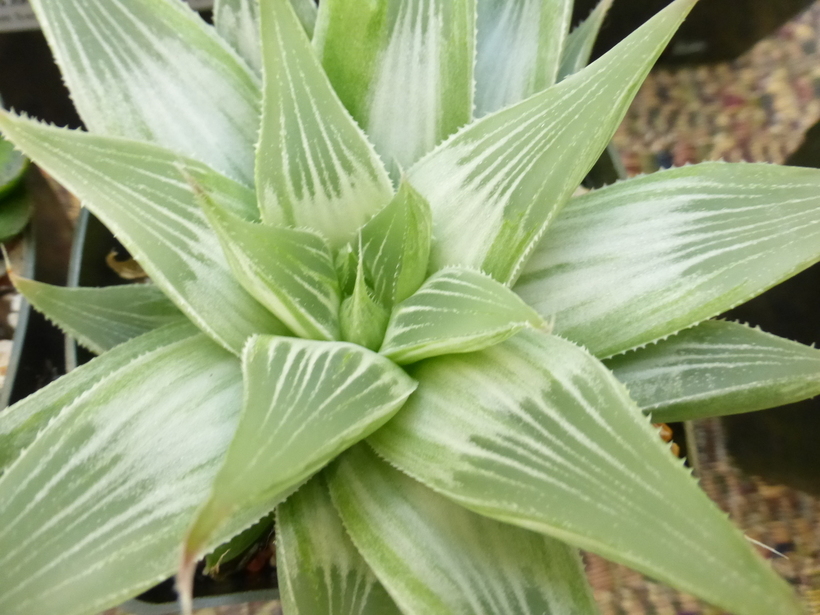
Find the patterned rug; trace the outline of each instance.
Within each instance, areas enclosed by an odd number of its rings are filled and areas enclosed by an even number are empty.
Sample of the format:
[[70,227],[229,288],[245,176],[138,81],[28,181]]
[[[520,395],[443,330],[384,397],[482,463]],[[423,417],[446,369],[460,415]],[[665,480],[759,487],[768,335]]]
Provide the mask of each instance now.
[[[653,72],[640,91],[614,140],[630,175],[706,160],[783,162],[801,143],[805,131],[820,119],[820,1],[735,62],[687,69]],[[774,568],[800,591],[811,615],[820,615],[820,499],[782,485],[770,484],[738,470],[727,453],[721,421],[705,420],[695,424],[701,483],[707,493],[749,537],[782,552],[784,558],[760,547],[760,553],[771,561]],[[643,575],[588,554],[585,562],[603,615],[717,615],[721,612],[693,598],[646,579]],[[199,610],[197,615],[281,615],[279,603],[253,603],[238,606]],[[125,611],[111,610],[104,615],[121,615]]]

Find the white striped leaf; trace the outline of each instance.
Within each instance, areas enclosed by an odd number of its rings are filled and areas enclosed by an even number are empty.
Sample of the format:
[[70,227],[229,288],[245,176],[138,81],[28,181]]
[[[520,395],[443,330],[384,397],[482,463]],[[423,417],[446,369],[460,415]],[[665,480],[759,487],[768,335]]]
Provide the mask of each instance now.
[[217,32],[245,61],[252,70],[260,76],[262,72],[261,47],[259,20],[259,0],[215,0],[213,8],[213,21]]
[[39,433],[65,408],[70,406],[75,400],[102,380],[109,378],[118,378],[129,370],[133,360],[163,345],[171,344],[196,334],[198,330],[189,323],[179,323],[167,326],[113,349],[105,355],[105,360],[94,360],[79,367],[60,379],[60,384],[43,388],[10,407],[0,411],[0,473],[31,444]]
[[705,163],[666,171],[616,184],[573,200],[553,222],[525,269],[514,290],[544,317],[555,320],[555,332],[588,348],[595,356],[606,357],[651,342],[716,315],[747,300],[820,260],[820,171],[760,164]]
[[398,364],[409,364],[425,358],[446,354],[478,351],[507,339],[528,326],[539,328],[546,327],[543,319],[508,288],[484,274],[466,269],[447,268],[431,276],[416,293],[395,307],[391,315],[383,343],[379,352]]
[[287,329],[261,305],[233,278],[216,236],[199,206],[195,190],[184,180],[183,173],[195,178],[215,200],[234,211],[247,211],[251,217],[255,212],[253,192],[197,163],[153,145],[55,128],[0,112],[0,129],[34,160],[78,197],[120,240],[164,293],[201,329],[226,348],[238,354],[247,338],[255,333],[287,333]]
[[309,481],[277,508],[276,545],[277,573],[284,615],[400,615],[400,611],[373,574],[351,541],[333,505],[324,480],[320,474]]
[[382,305],[389,309],[396,303],[402,301],[414,293],[425,280],[432,238],[432,223],[429,203],[406,181],[402,181],[394,200],[373,217],[361,230],[362,256],[366,271],[373,283],[375,292]]
[[613,0],[599,0],[598,4],[591,14],[569,34],[564,44],[558,76],[559,81],[583,69],[588,63],[592,53],[595,42],[605,19],[612,4]]
[[266,223],[312,228],[321,232],[335,250],[352,239],[357,229],[393,198],[390,181],[377,155],[335,94],[288,0],[268,0],[261,5],[262,48],[265,79],[262,125],[256,164],[256,181],[262,218]]
[[589,615],[598,613],[577,552],[559,541],[478,515],[437,494],[381,460],[363,443],[344,453],[329,469],[328,481],[333,499],[357,548],[404,613],[432,615]]
[[311,339],[334,340],[340,338],[339,313],[341,299],[338,278],[330,250],[325,240],[312,230],[284,228],[246,221],[222,208],[204,192],[200,192],[200,202],[219,237],[224,252],[236,278],[248,292],[300,337]]
[[[205,498],[236,426],[241,404],[241,372],[238,360],[199,332],[168,344],[165,329],[131,341],[89,363],[117,369],[72,399],[66,399],[63,380],[48,386],[37,399],[66,402],[58,417],[0,478],[0,612],[9,615],[57,613],[64,615],[87,615],[108,609],[171,575],[179,559],[179,545],[195,511]],[[148,339],[154,340],[155,348],[145,348]],[[60,395],[44,392],[58,388]]]
[[100,288],[69,288],[51,285],[19,277],[12,274],[11,279],[17,289],[33,306],[61,329],[94,353],[100,354],[124,342],[165,325],[188,320],[154,284],[130,284]]
[[156,143],[187,157],[198,159],[224,174],[249,184],[253,182],[253,155],[259,123],[259,81],[238,57],[200,17],[182,2],[166,0],[31,0],[32,4],[81,117],[92,132]]
[[614,357],[605,363],[628,389],[632,397],[645,413],[651,413],[654,422],[672,422],[767,409],[803,400],[820,394],[820,350],[777,337],[737,323],[718,321],[707,321],[654,345]]
[[336,342],[320,342],[269,336],[256,336],[249,341],[242,356],[245,390],[243,409],[236,435],[214,483],[210,498],[200,510],[186,540],[181,578],[186,578],[197,558],[207,552],[215,534],[248,527],[281,502],[297,487],[342,451],[380,427],[399,410],[416,385],[401,369],[379,355],[355,345]]
[[372,141],[394,178],[472,118],[473,98],[473,68],[475,52],[475,0],[378,0],[363,3],[357,0],[321,0],[314,42],[328,76],[343,103]]
[[352,294],[342,302],[340,315],[342,339],[375,351],[382,345],[390,314],[372,295],[369,287],[365,279],[363,261],[359,257],[356,276]]
[[512,283],[554,213],[568,200],[607,145],[649,69],[696,0],[676,0],[597,62],[557,85],[514,106],[481,119],[461,131],[417,163],[408,173],[410,182],[432,205],[434,243],[430,261],[435,270],[452,264],[480,268],[502,283]]
[[573,0],[479,0],[477,4],[477,51],[475,72],[476,86],[476,116],[480,117],[521,101],[551,86],[556,82],[564,43],[570,24],[573,6]]
[[377,451],[396,466],[464,506],[482,514],[552,536],[624,564],[738,615],[797,615],[802,612],[788,585],[762,560],[672,454],[614,376],[592,356],[565,340],[527,329],[503,343],[481,352],[436,358],[423,362],[413,374],[420,386],[397,417],[370,439]]

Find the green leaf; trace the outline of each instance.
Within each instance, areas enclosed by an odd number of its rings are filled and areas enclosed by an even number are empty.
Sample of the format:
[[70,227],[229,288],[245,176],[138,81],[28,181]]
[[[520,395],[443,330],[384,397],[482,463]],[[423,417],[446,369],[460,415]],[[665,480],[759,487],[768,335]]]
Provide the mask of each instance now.
[[254,546],[265,540],[269,544],[274,532],[274,515],[270,514],[238,534],[209,554],[205,558],[204,574],[213,576],[220,575],[220,567],[233,562],[241,556],[246,556],[241,559],[239,565],[249,555],[253,554],[253,551],[248,551]]
[[545,327],[543,319],[508,288],[484,274],[464,269],[447,268],[430,277],[415,294],[397,306],[391,315],[384,341],[379,352],[399,364],[407,364],[438,355],[476,351],[498,343],[512,336],[528,325],[538,328]]
[[32,205],[28,194],[25,190],[21,190],[4,197],[0,196],[0,238],[0,242],[9,240],[22,232],[28,223],[32,213]]
[[555,333],[586,347],[596,356],[605,357],[651,342],[716,315],[747,300],[820,260],[820,171],[760,164],[708,163],[661,172],[616,184],[573,200],[555,220],[532,257],[514,290],[546,319],[555,319]]
[[418,162],[409,172],[410,183],[426,198],[432,207],[434,244],[431,259],[433,270],[456,264],[481,269],[502,283],[512,283],[554,213],[568,200],[607,145],[644,77],[696,0],[676,0],[594,64],[557,85],[518,104],[475,122]]
[[321,232],[335,250],[350,241],[363,223],[390,201],[393,192],[388,176],[371,145],[336,96],[288,0],[269,0],[261,5],[265,83],[261,136],[257,154],[256,175],[260,209],[265,223],[312,228]]
[[[22,153],[15,149],[15,146],[9,141],[0,137],[0,197],[7,195],[18,183],[22,178],[28,166],[28,161]],[[7,207],[4,203],[3,208]]]
[[240,59],[200,17],[182,2],[163,0],[73,0],[32,0],[32,4],[81,117],[90,131],[155,143],[185,156],[198,159],[221,173],[250,184],[253,180],[253,153],[259,125],[259,81]]
[[592,53],[594,45],[604,21],[612,4],[613,0],[599,0],[598,4],[589,16],[570,33],[565,42],[558,74],[559,81],[583,69],[588,63]]
[[151,284],[130,284],[100,288],[68,288],[46,284],[11,274],[12,282],[20,293],[39,311],[82,345],[95,353],[100,354],[124,342],[165,325],[188,320],[159,289]]
[[277,508],[277,576],[285,615],[400,615],[400,611],[373,574],[350,540],[334,507],[321,475],[312,479]]
[[339,322],[340,296],[339,282],[331,253],[325,240],[312,230],[283,228],[245,221],[220,207],[206,192],[200,191],[200,201],[212,225],[216,230],[229,264],[236,278],[248,292],[299,336],[307,339],[332,340],[338,339],[340,334]]
[[59,379],[60,384],[45,387],[10,407],[0,411],[0,473],[21,454],[59,413],[101,381],[109,378],[116,379],[129,371],[132,362],[141,356],[162,346],[172,344],[195,335],[198,331],[192,324],[186,322],[167,326],[118,347],[106,354],[104,360],[95,359]]
[[372,280],[377,298],[388,309],[411,295],[420,287],[426,276],[432,238],[432,223],[429,203],[403,179],[394,200],[378,213],[361,230],[363,260],[367,273]]
[[51,127],[0,112],[0,129],[33,159],[80,199],[118,238],[138,261],[156,284],[197,326],[226,348],[238,354],[247,338],[256,333],[286,334],[288,330],[233,278],[214,231],[209,226],[193,189],[183,178],[183,173],[194,178],[219,202],[236,211],[247,210],[251,216],[255,210],[253,192],[197,163],[152,145]]
[[625,389],[603,365],[571,342],[527,329],[504,343],[478,353],[446,356],[423,362],[413,374],[420,386],[399,415],[369,440],[381,455],[422,482],[468,508],[492,518],[539,531],[624,564],[738,615],[797,615],[802,612],[789,586],[775,573],[703,492],[629,397]]
[[342,339],[359,345],[372,350],[376,350],[381,346],[389,320],[390,313],[371,296],[371,292],[365,280],[361,257],[358,261],[357,275],[352,295],[344,300],[341,307],[340,315]]
[[382,583],[405,613],[495,615],[592,614],[597,612],[578,553],[558,541],[475,514],[437,494],[382,461],[363,443],[344,454],[330,469],[329,483],[334,501],[355,544]]
[[213,10],[213,21],[217,32],[245,61],[254,72],[261,76],[262,69],[261,46],[259,20],[259,0],[215,0]]
[[330,80],[343,103],[370,138],[396,180],[402,168],[407,168],[471,119],[473,104],[473,67],[475,52],[475,0],[451,0],[447,2],[431,2],[427,0],[377,0],[367,3],[356,0],[321,0],[314,43]]
[[[179,560],[179,545],[195,510],[204,500],[233,433],[240,410],[241,376],[238,360],[200,333],[168,344],[163,337],[166,329],[143,336],[93,360],[66,384],[61,379],[22,403],[64,404],[57,417],[0,479],[0,612],[9,615],[53,614],[86,615],[108,609],[170,576]],[[110,372],[103,379],[87,380],[93,371]],[[75,388],[84,377],[90,386],[80,393]],[[148,339],[155,340],[155,348],[145,347]],[[69,399],[66,394],[67,385],[75,392]]]
[[210,497],[191,527],[185,544],[183,572],[191,572],[197,557],[208,552],[214,535],[220,531],[229,535],[252,524],[282,501],[301,484],[342,451],[380,427],[397,412],[417,385],[402,370],[379,355],[352,344],[308,341],[291,338],[257,336],[250,340],[243,354],[245,397],[240,423],[224,463],[217,476]]
[[480,117],[521,101],[551,86],[556,82],[565,38],[569,29],[573,5],[572,0],[479,0],[477,17],[476,98],[476,116]]
[[767,409],[803,400],[820,394],[820,351],[737,323],[718,321],[708,321],[658,343],[608,360],[605,364],[628,389],[632,397],[645,413],[651,413],[654,422],[672,422]]

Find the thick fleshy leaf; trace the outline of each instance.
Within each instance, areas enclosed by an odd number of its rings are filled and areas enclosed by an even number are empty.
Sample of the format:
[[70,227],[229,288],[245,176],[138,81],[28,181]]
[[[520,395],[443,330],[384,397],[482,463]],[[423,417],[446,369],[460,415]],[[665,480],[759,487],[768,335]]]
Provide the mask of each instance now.
[[[64,615],[86,615],[108,609],[171,575],[179,558],[179,545],[197,507],[203,502],[235,428],[241,404],[241,372],[236,358],[186,324],[187,335],[170,343],[167,329],[147,334],[93,360],[69,378],[70,396],[62,379],[21,404],[45,403],[63,406],[56,419],[0,478],[0,611],[6,615],[57,613]],[[82,379],[90,386],[81,392],[75,389]],[[95,373],[110,371],[104,378],[88,379]],[[12,416],[21,408],[11,407]]]
[[72,0],[32,0],[32,4],[84,123],[92,132],[156,143],[187,157],[198,159],[224,174],[247,183],[253,182],[253,155],[259,123],[259,81],[238,57],[200,17],[182,2],[163,0]]
[[68,288],[46,284],[12,275],[12,281],[20,293],[39,311],[82,345],[93,352],[100,354],[124,342],[165,325],[188,320],[156,286],[149,284],[131,284],[101,288]]
[[565,39],[569,29],[573,5],[572,0],[478,0],[477,5],[477,51],[475,75],[476,81],[476,116],[480,117],[521,101],[551,86],[556,82]]
[[434,243],[430,262],[435,270],[452,264],[480,268],[502,283],[512,283],[554,213],[568,200],[607,145],[649,69],[696,0],[676,0],[603,57],[579,73],[517,105],[477,121],[425,157],[409,171],[409,181],[432,205]]
[[577,552],[561,542],[475,514],[430,490],[382,461],[363,443],[344,453],[329,470],[328,480],[334,501],[355,544],[384,586],[406,613],[433,615],[588,615],[598,613]]
[[32,204],[28,193],[23,189],[2,198],[0,202],[0,241],[5,241],[14,237],[23,231],[27,224],[32,214]]
[[475,54],[475,0],[378,0],[364,3],[357,0],[321,0],[314,42],[329,78],[342,101],[367,134],[395,178],[418,159],[471,120],[473,104],[473,66]]
[[632,179],[574,199],[555,220],[527,265],[514,290],[546,319],[555,319],[555,332],[588,348],[595,356],[606,357],[651,342],[718,314],[753,297],[820,259],[820,170],[757,164],[704,163]]
[[10,192],[22,178],[28,166],[28,162],[24,155],[16,149],[12,143],[4,138],[0,137],[0,197],[4,196]]
[[526,330],[503,343],[481,352],[430,359],[413,372],[420,386],[397,417],[370,439],[377,451],[401,469],[468,508],[503,521],[542,532],[627,565],[739,615],[797,615],[802,612],[788,585],[753,550],[743,536],[705,495],[682,464],[669,451],[621,385],[601,363],[572,343],[540,332]]
[[447,268],[431,276],[416,293],[394,308],[379,352],[399,364],[409,364],[425,358],[446,354],[477,351],[505,340],[527,326],[546,327],[543,319],[508,288],[484,274],[466,269]]
[[0,473],[29,446],[40,432],[65,408],[69,406],[78,398],[106,378],[117,378],[128,370],[136,358],[163,345],[172,344],[196,334],[198,330],[188,322],[165,327],[106,353],[105,361],[94,360],[74,370],[69,374],[61,378],[59,386],[48,386],[27,397],[9,408],[0,410]]
[[361,234],[363,260],[367,274],[373,281],[375,293],[382,304],[389,309],[396,303],[402,301],[411,295],[420,287],[426,276],[432,237],[432,223],[429,203],[405,181],[403,180],[393,201],[372,218],[362,229]]
[[288,0],[268,0],[261,5],[265,82],[262,126],[256,164],[256,175],[260,210],[266,223],[312,228],[321,232],[336,249],[350,241],[364,222],[388,203],[393,196],[390,181],[377,155],[335,94]]
[[199,512],[186,541],[183,571],[205,552],[214,534],[227,525],[241,529],[250,525],[281,502],[297,487],[338,454],[382,425],[397,412],[417,385],[402,370],[381,356],[355,345],[336,342],[320,342],[278,337],[257,336],[250,340],[243,354],[245,397],[240,423],[224,464],[216,478],[210,498]]
[[261,75],[262,69],[260,32],[259,21],[259,0],[215,0],[213,10],[213,21],[218,34],[233,47],[233,48],[257,74]]
[[607,360],[606,365],[627,388],[632,398],[656,422],[671,422],[760,410],[796,402],[820,394],[820,350],[777,337],[738,323],[719,321],[708,321],[653,345]]
[[325,240],[314,231],[279,227],[246,221],[222,208],[205,193],[200,193],[200,201],[212,225],[216,230],[231,269],[243,287],[301,338],[329,340],[339,339],[339,312],[341,300],[338,277],[330,250]]
[[204,573],[211,576],[220,575],[226,564],[230,564],[239,558],[239,567],[247,557],[252,557],[259,551],[252,548],[269,544],[273,537],[274,527],[274,515],[271,513],[250,527],[236,535],[227,542],[221,545],[205,557],[205,564]]
[[340,316],[342,339],[375,351],[382,345],[390,314],[372,295],[365,279],[363,261],[359,258],[356,277],[352,294],[344,300],[341,307]]
[[613,0],[599,0],[598,4],[587,19],[580,24],[570,33],[565,42],[558,74],[559,81],[583,69],[588,63],[596,40]]
[[34,160],[83,201],[84,205],[105,223],[138,261],[156,284],[195,324],[226,348],[238,354],[247,338],[256,333],[286,334],[288,330],[233,278],[216,236],[199,206],[195,190],[183,179],[183,173],[193,177],[206,188],[214,199],[235,211],[245,210],[253,217],[255,208],[252,191],[214,172],[204,165],[180,157],[157,146],[51,127],[0,112],[0,129]]
[[322,475],[312,479],[277,508],[277,571],[284,615],[400,615],[400,611],[373,574],[351,541],[334,507]]

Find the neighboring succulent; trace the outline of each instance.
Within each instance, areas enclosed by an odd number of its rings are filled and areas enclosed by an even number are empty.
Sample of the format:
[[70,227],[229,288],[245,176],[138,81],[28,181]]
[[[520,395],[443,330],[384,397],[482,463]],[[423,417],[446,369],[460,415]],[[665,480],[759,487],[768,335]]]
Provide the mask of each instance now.
[[2,113],[0,131],[74,193],[108,226],[148,273],[155,285],[68,290],[17,279],[32,303],[101,356],[0,414],[0,613],[91,615],[144,590],[177,571],[186,608],[194,562],[234,538],[234,552],[268,530],[253,525],[276,509],[277,570],[285,614],[587,614],[596,611],[576,548],[597,552],[739,615],[791,615],[802,611],[793,593],[702,491],[649,422],[752,411],[820,393],[818,351],[733,323],[708,320],[820,259],[820,172],[805,169],[713,163],[660,172],[572,198],[575,190],[606,147],[635,92],[695,0],[676,0],[608,54],[582,70],[609,1],[568,37],[571,0],[323,0],[317,15],[308,0],[217,0],[215,30],[177,0],[31,0],[90,135]]
[[27,193],[21,185],[21,181],[28,167],[28,160],[9,142],[0,136],[0,241],[6,241],[18,235],[25,227],[30,217],[31,206]]

